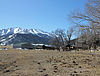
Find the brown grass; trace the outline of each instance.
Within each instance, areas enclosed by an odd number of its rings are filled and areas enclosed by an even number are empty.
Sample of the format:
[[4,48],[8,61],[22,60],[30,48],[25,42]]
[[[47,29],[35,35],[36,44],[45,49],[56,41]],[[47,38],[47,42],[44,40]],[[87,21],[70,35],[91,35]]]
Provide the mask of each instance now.
[[88,51],[80,52],[81,51],[77,52],[61,52],[54,50],[55,51],[49,50],[21,50],[11,49],[9,50],[0,50],[0,76],[100,76],[100,54],[99,54],[100,52],[90,53]]

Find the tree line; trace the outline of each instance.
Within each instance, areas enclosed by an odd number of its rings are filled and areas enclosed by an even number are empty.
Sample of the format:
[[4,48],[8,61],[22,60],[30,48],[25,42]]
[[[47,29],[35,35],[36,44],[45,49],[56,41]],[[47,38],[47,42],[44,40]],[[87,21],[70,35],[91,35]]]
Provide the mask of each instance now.
[[76,41],[76,45],[81,44],[83,46],[85,45],[89,49],[94,48],[92,49],[97,49],[97,48],[100,44],[100,0],[88,0],[88,2],[86,4],[84,9],[83,10],[85,11],[77,10],[72,11],[70,15],[69,16],[70,21],[72,22],[74,26],[73,26],[67,30],[66,34],[65,31],[61,29],[58,29],[53,32],[52,33],[53,37],[52,42],[52,44],[58,47],[61,47],[67,44],[67,45],[71,43],[72,37],[74,35],[76,35],[77,36]]

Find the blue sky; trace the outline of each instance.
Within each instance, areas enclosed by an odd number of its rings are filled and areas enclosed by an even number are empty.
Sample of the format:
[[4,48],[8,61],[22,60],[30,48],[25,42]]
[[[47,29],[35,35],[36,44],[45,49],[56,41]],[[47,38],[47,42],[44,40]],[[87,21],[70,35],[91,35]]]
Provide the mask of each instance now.
[[32,28],[39,29],[49,32],[50,32],[58,28],[65,29],[65,30],[69,28],[68,27],[72,26],[72,25],[68,19],[68,15],[71,14],[69,13],[75,9],[83,9],[87,0],[0,0],[0,29],[4,28],[17,27],[32,29]]

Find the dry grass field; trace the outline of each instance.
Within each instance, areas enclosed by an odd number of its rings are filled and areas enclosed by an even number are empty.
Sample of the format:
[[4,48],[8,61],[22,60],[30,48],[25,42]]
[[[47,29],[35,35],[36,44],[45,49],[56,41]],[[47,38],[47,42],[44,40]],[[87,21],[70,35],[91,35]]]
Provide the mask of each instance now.
[[100,76],[100,56],[99,52],[91,53],[90,53],[87,51],[83,51],[82,53],[81,51],[73,52],[75,51],[71,52],[62,52],[61,50],[61,52],[54,50],[55,51],[51,50],[22,50],[11,49],[7,50],[0,50],[0,76]]

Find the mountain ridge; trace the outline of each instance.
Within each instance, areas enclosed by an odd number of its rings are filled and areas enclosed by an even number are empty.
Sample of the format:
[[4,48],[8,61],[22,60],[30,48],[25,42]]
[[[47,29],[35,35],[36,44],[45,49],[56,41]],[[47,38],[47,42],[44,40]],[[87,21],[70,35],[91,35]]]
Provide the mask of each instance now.
[[3,45],[10,45],[16,43],[26,42],[37,43],[45,44],[49,44],[49,41],[51,38],[52,37],[50,33],[42,31],[43,30],[33,29],[22,29],[18,27],[14,28],[2,29],[0,31],[0,43]]
[[18,27],[14,28],[2,29],[0,31],[0,36],[6,35],[9,34],[16,34],[17,33],[26,34],[30,33],[35,34],[39,34],[39,33],[51,35],[47,32],[45,32],[41,30],[35,29],[22,29]]

